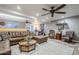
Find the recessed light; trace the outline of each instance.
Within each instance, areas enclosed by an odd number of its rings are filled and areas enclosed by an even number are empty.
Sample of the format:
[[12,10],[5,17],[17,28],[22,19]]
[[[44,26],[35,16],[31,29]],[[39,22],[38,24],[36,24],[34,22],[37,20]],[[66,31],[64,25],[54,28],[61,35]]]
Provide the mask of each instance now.
[[64,18],[64,16],[61,16],[61,18]]
[[19,6],[17,6],[17,9],[20,10],[22,8]]
[[47,16],[46,19],[49,19]]
[[39,13],[36,13],[36,16],[39,16]]

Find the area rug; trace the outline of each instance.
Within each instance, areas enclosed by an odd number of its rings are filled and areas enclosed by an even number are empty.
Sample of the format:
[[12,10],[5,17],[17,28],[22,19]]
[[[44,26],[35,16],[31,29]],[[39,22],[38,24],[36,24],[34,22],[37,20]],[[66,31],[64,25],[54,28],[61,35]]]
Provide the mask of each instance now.
[[36,50],[29,52],[30,53],[24,52],[20,52],[19,47],[18,45],[13,46],[11,47],[12,53],[12,55],[72,55],[73,53],[74,48],[70,47],[59,41],[49,40],[48,41],[48,42],[40,44],[39,43],[36,47]]

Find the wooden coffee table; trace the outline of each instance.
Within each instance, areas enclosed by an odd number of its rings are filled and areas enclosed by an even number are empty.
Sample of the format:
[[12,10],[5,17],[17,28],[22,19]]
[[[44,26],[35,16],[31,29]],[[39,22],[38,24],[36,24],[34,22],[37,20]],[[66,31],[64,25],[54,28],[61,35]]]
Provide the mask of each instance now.
[[21,52],[29,52],[33,50],[35,50],[36,46],[36,41],[35,40],[31,40],[29,43],[29,45],[27,41],[25,41],[19,42],[19,47]]
[[62,34],[60,33],[56,33],[56,39],[58,40],[62,40]]

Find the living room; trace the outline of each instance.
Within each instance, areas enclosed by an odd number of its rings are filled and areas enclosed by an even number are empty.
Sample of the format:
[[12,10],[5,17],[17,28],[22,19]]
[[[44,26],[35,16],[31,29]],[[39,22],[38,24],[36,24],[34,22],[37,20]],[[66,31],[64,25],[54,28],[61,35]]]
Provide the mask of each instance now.
[[79,26],[78,27],[79,23],[79,4],[0,4],[0,55],[79,55]]

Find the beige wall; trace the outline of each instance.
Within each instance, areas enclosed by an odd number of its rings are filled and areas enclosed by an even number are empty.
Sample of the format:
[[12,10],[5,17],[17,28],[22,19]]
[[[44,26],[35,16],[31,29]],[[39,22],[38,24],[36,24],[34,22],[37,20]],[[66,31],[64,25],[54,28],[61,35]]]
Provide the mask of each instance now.
[[[48,34],[49,30],[52,30],[50,29],[57,31],[58,28],[57,27],[55,24],[57,23],[55,22],[65,21],[68,25],[69,29],[73,30],[74,32],[75,30],[75,35],[79,38],[79,16],[76,16],[67,18],[54,22],[50,23],[46,23],[45,26],[45,32],[47,32]],[[78,40],[79,40],[79,39],[78,39]]]
[[52,22],[54,23],[45,23],[44,30],[45,28],[45,33],[48,34],[49,32],[49,30],[53,30],[57,31],[58,27],[56,26],[56,22]]

